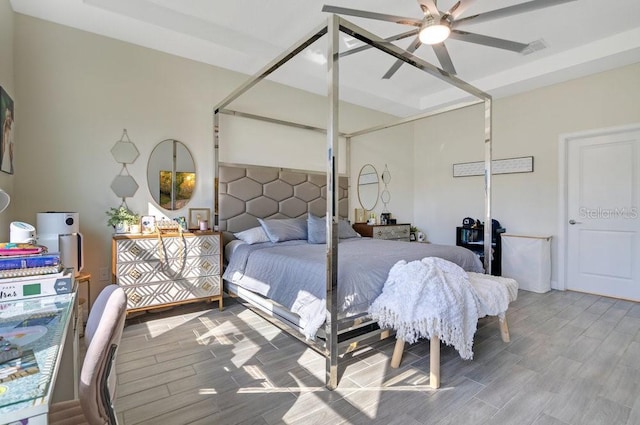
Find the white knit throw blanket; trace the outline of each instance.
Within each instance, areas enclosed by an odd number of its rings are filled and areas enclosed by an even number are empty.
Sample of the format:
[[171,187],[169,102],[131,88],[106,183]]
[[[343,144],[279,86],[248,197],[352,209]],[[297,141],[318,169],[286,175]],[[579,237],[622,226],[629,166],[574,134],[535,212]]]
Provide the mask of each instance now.
[[394,328],[398,337],[411,344],[420,338],[439,337],[441,341],[456,348],[463,359],[473,359],[473,337],[477,327],[478,313],[478,302],[475,292],[470,285],[467,273],[454,263],[435,257],[428,257],[418,261],[413,261],[408,263],[404,260],[397,262],[390,271],[382,293],[373,303],[369,309],[369,314],[384,328]]

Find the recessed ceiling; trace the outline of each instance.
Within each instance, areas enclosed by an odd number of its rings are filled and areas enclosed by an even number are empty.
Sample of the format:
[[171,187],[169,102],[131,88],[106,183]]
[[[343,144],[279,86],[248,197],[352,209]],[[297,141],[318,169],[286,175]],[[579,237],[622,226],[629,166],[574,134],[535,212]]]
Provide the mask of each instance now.
[[[269,0],[236,0],[230,1],[186,0],[11,0],[13,11],[250,75],[256,72],[293,44],[327,21],[328,14],[321,11],[324,4],[421,19],[422,15],[417,0]],[[464,30],[525,43],[543,39],[546,48],[528,55],[448,39],[446,44],[459,78],[496,97],[500,97],[633,63],[640,62],[640,0],[578,0],[535,11],[468,26]],[[405,64],[389,79],[381,79],[396,59],[373,49],[345,57],[340,63],[340,93],[343,100],[399,116],[408,116],[462,100],[467,94]],[[271,80],[319,94],[326,94],[326,40],[320,40],[272,75]],[[381,37],[387,37],[412,29],[407,26],[350,16],[344,18]],[[462,17],[521,3],[517,0],[475,0]],[[415,52],[417,56],[437,66],[438,62],[430,46],[423,45]],[[359,42],[343,35],[340,48],[358,46]],[[447,10],[455,0],[439,0],[438,9]],[[408,48],[412,38],[395,42],[399,47]]]

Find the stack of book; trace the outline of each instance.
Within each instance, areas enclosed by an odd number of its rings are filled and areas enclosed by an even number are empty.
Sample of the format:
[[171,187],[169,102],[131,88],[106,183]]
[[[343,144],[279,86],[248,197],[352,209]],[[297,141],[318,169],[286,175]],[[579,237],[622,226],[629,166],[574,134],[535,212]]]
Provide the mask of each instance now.
[[0,254],[0,279],[58,273],[63,269],[59,253],[42,253],[38,254],[32,254],[12,255]]

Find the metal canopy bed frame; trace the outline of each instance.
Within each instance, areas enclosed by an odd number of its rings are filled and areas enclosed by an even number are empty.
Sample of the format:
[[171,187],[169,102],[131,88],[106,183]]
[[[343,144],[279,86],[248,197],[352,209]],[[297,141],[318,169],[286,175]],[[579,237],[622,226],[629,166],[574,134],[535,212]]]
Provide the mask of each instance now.
[[[326,367],[325,384],[330,391],[338,387],[338,363],[340,355],[352,351],[359,344],[390,336],[389,330],[351,327],[345,330],[339,330],[337,306],[338,262],[338,193],[336,189],[338,178],[338,137],[345,137],[347,146],[347,170],[349,170],[349,145],[351,138],[477,104],[484,103],[484,161],[485,205],[484,248],[484,266],[487,273],[491,273],[491,221],[492,100],[491,96],[458,78],[369,32],[337,15],[330,15],[326,23],[317,28],[268,64],[225,98],[214,109],[214,158],[215,176],[218,177],[218,158],[220,114],[236,116],[325,133],[327,137],[326,192],[326,300],[327,320],[324,325],[325,341],[307,341],[297,330],[265,313],[264,309],[245,298],[251,308],[265,318],[302,341],[326,357]],[[474,96],[477,100],[467,101],[386,124],[364,129],[348,134],[340,132],[338,124],[339,96],[339,32],[347,34],[428,74],[452,85]],[[327,64],[327,98],[329,106],[327,129],[237,111],[226,108],[235,100],[284,64],[325,35],[328,39]],[[216,206],[218,202],[218,190],[214,194]]]

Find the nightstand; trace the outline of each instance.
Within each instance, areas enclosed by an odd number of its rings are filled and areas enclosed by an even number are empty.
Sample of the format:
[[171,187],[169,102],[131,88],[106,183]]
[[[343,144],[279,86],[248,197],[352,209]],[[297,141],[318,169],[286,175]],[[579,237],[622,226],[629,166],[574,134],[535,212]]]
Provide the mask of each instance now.
[[400,224],[378,225],[369,225],[366,223],[354,223],[352,227],[357,232],[364,237],[371,237],[375,239],[406,241],[410,242],[410,224]]
[[[484,264],[484,226],[478,226],[476,227],[456,227],[456,245],[461,246],[470,250],[477,254],[483,264]],[[502,254],[501,249],[501,234],[505,232],[506,229],[502,228],[494,228],[492,231],[492,247],[491,274],[497,276],[501,276],[501,258]]]

